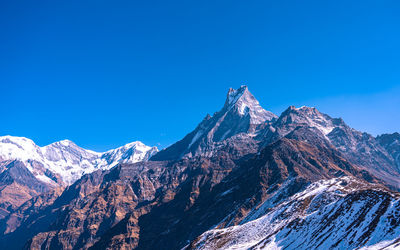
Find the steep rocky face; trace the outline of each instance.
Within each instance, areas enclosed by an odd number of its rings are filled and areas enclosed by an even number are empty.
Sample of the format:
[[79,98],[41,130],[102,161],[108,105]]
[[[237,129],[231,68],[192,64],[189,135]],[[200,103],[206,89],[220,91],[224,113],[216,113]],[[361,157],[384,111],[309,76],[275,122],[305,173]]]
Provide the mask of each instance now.
[[215,113],[213,116],[207,115],[197,128],[175,144],[161,151],[154,156],[151,160],[173,160],[199,155],[210,155],[226,139],[244,133],[240,136],[250,138],[257,129],[257,127],[271,120],[276,119],[276,115],[262,108],[254,97],[248,90],[247,86],[241,86],[238,90],[230,89],[228,92],[224,107],[220,111]]
[[0,218],[4,218],[13,209],[19,206],[28,200],[42,193],[49,191],[52,187],[45,183],[38,180],[28,169],[23,162],[16,160],[12,161],[4,161],[0,164],[2,171],[0,174]]
[[400,220],[398,216],[400,212],[400,195],[392,193],[378,186],[371,185],[349,177],[343,177],[315,182],[307,187],[307,189],[292,196],[283,202],[277,205],[268,201],[255,210],[238,226],[210,230],[204,233],[189,245],[185,249],[287,249],[357,249],[361,247],[377,249],[397,249],[400,245],[398,238],[400,233]]
[[52,205],[55,200],[63,193],[64,187],[58,187],[54,188],[47,192],[43,192],[41,195],[37,195],[30,199],[26,202],[14,209],[10,215],[7,214],[5,223],[1,223],[0,230],[1,234],[7,234],[11,232],[15,231],[16,228],[20,226],[22,221],[28,217],[31,214],[40,210],[45,207]]
[[396,163],[398,171],[400,171],[400,134],[398,133],[394,133],[392,134],[385,134],[381,135],[376,138],[380,145],[385,148],[388,153],[392,156]]

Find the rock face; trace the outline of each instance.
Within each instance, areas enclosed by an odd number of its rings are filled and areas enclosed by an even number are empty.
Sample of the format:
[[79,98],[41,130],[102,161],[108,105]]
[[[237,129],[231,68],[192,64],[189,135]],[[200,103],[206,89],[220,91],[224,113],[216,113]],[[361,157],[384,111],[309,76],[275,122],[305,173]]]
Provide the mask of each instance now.
[[26,167],[24,163],[20,161],[15,160],[13,161],[3,162],[2,165],[3,170],[0,175],[0,218],[2,218],[8,214],[10,210],[17,207],[21,205],[26,201],[40,194],[51,190],[50,186],[38,180]]
[[397,166],[397,170],[400,171],[400,134],[398,133],[395,133],[391,134],[385,134],[381,135],[376,138],[380,145],[385,148],[387,152],[391,155],[395,162]]
[[148,160],[157,150],[157,148],[147,146],[140,142],[134,142],[113,150],[103,153],[99,153],[81,148],[69,140],[65,140],[42,147],[37,146],[32,140],[21,137],[4,136],[0,138],[0,209],[2,209],[0,217],[6,215],[10,210],[19,206],[33,197],[57,187],[71,184],[86,174],[99,169],[108,169],[120,162],[128,162],[132,163],[144,160]]
[[[397,165],[398,147],[398,135],[374,137],[350,128],[340,119],[332,118],[313,108],[304,107],[300,108],[290,107],[278,117],[262,108],[244,85],[237,90],[229,90],[224,107],[212,116],[208,116],[190,133],[180,141],[154,155],[155,149],[137,143],[98,155],[94,171],[81,177],[67,188],[49,188],[41,182],[32,185],[33,198],[5,212],[0,222],[0,249],[197,249],[239,249],[243,248],[266,249],[357,249],[363,247],[399,247],[400,227],[400,212],[398,186],[400,179]],[[10,185],[30,185],[37,179],[34,172],[26,168],[26,162],[3,159],[10,167],[2,167],[2,173],[10,173],[0,178],[5,184],[4,192],[10,192]],[[63,177],[55,175],[54,179]]]

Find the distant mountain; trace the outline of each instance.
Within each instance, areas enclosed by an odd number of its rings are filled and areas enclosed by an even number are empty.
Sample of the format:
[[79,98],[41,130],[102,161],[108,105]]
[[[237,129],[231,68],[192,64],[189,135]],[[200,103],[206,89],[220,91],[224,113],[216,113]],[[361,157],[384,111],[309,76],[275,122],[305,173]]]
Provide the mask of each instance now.
[[68,140],[59,141],[43,147],[38,146],[31,140],[23,137],[3,136],[0,139],[0,202],[0,207],[7,210],[9,206],[15,207],[20,205],[27,200],[36,195],[49,190],[57,186],[69,185],[80,178],[84,175],[99,169],[108,169],[120,162],[132,163],[148,159],[157,151],[157,147],[149,147],[140,142],[134,142],[113,150],[103,153],[99,153],[84,149],[78,146],[74,143]]
[[[82,161],[89,164],[76,165],[71,169],[84,169],[76,175],[77,180],[65,188],[51,188],[37,176],[45,175],[56,183],[67,176],[73,176],[68,167],[62,168],[69,173],[47,171],[50,167],[43,167],[24,158],[17,159],[1,158],[8,168],[2,167],[0,178],[5,193],[11,193],[21,186],[25,187],[23,193],[13,194],[0,202],[4,207],[0,221],[0,248],[15,249],[244,249],[395,249],[400,247],[400,211],[399,133],[375,137],[351,128],[341,118],[333,118],[313,108],[291,106],[278,117],[262,108],[245,85],[236,90],[230,89],[223,108],[212,116],[207,116],[195,129],[178,142],[159,152],[138,142],[101,154],[89,151],[83,154]],[[52,149],[56,163],[64,157],[71,163],[79,149],[71,149],[71,142],[64,143]],[[33,198],[16,207],[9,208],[4,205],[18,195]],[[19,151],[14,148],[6,152]]]
[[109,169],[113,167],[119,163],[133,163],[142,161],[146,161],[151,158],[154,154],[158,152],[157,147],[151,147],[146,145],[139,141],[129,143],[123,146],[106,152],[101,154],[100,158],[98,158],[95,165],[97,169]]

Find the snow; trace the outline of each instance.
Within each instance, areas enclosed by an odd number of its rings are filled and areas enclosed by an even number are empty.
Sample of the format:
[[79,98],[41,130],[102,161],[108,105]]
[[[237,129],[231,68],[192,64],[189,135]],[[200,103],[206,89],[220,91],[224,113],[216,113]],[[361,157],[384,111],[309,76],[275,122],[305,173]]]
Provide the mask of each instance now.
[[223,135],[221,138],[221,140],[222,140],[226,139],[227,135],[231,132],[231,129],[228,129]]
[[243,116],[250,115],[250,124],[261,124],[267,120],[272,120],[270,119],[276,118],[276,115],[262,108],[259,103],[249,91],[248,92],[247,86],[243,85],[237,90],[231,89],[228,93],[227,103],[229,106],[227,110],[236,109],[239,115]]
[[189,148],[202,136],[204,132],[200,130],[201,131],[198,131],[192,139],[188,147]]
[[[119,148],[103,153],[96,152],[78,147],[76,144],[69,140],[64,140],[42,147],[37,146],[32,140],[23,137],[7,136],[2,136],[0,139],[0,159],[8,161],[13,160],[18,160],[25,163],[25,166],[34,174],[36,178],[46,183],[53,185],[58,185],[55,181],[51,179],[44,174],[45,170],[47,169],[56,174],[60,175],[64,183],[71,184],[85,174],[90,173],[98,169],[108,169],[114,166],[120,162],[127,162],[132,163],[148,159],[157,151],[157,147],[149,147],[138,141],[130,143]],[[44,166],[44,169],[36,166],[39,165]]]
[[228,102],[229,104],[233,104],[237,102],[237,101],[243,94],[247,89],[247,86],[243,85],[237,90],[231,89],[230,88],[228,95]]
[[[296,194],[277,204],[273,202],[274,196],[285,191],[290,181],[280,187],[276,194],[262,204],[245,219],[242,224],[221,229],[214,228],[202,234],[196,244],[196,249],[214,249],[218,247],[225,249],[342,249],[357,249],[361,243],[364,249],[379,249],[387,246],[394,247],[394,241],[400,237],[400,225],[394,228],[390,227],[390,218],[397,218],[395,212],[399,213],[399,200],[391,196],[376,195],[373,190],[383,191],[378,188],[349,177],[343,177],[327,180],[319,181],[311,184],[302,192]],[[349,195],[364,187],[373,188],[366,191],[370,195],[360,196],[355,200]],[[391,197],[391,206],[380,216],[378,210],[382,208],[383,201],[389,197]],[[370,229],[379,214],[380,221],[369,237],[363,240],[363,236]],[[360,221],[358,220],[362,213],[365,217]],[[302,204],[309,204],[308,209]]]
[[112,168],[119,163],[133,163],[149,159],[154,153],[158,152],[157,148],[148,146],[139,141],[129,143],[121,147],[106,152],[102,154],[97,164],[97,168],[108,169]]
[[315,127],[319,130],[325,135],[329,134],[335,127],[332,122],[331,119],[329,119],[313,107],[309,107],[303,106],[301,107],[296,109],[296,110],[306,114],[308,114],[302,118],[306,118],[306,123],[308,123],[311,127]]

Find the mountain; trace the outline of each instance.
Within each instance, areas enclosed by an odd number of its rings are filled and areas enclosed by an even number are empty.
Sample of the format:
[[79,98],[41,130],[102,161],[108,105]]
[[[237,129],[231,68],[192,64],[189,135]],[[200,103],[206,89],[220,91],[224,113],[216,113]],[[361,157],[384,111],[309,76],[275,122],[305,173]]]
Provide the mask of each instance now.
[[[92,172],[98,169],[106,168],[110,168],[120,162],[128,162],[132,163],[148,159],[157,151],[157,147],[149,147],[138,141],[130,143],[118,148],[102,153],[92,151],[81,148],[71,141],[67,140],[59,141],[43,147],[37,146],[32,140],[22,137],[2,136],[0,139],[0,158],[3,162],[17,160],[25,163],[29,171],[32,172],[37,179],[46,183],[53,184],[63,182],[69,185],[80,178],[83,174]],[[45,173],[49,171],[59,178],[55,178]]]
[[[384,135],[377,137],[352,129],[341,118],[332,118],[314,108],[291,106],[278,117],[262,108],[247,87],[243,86],[237,90],[230,89],[223,108],[212,116],[208,116],[190,133],[173,145],[157,153],[150,148],[136,143],[134,149],[132,145],[101,154],[96,162],[100,166],[65,188],[53,188],[38,194],[21,205],[8,210],[0,220],[0,249],[10,249],[240,249],[244,248],[261,249],[321,249],[398,248],[400,241],[399,171],[396,163],[398,148],[398,135]],[[23,165],[17,164],[12,173],[4,178],[4,183],[12,177],[16,180],[20,176],[35,177],[31,171],[23,171]],[[138,152],[142,161],[131,163],[136,159],[133,151]]]
[[59,141],[43,147],[38,146],[31,140],[23,137],[3,136],[0,139],[0,207],[3,211],[0,216],[11,208],[15,208],[31,198],[41,193],[46,192],[58,186],[70,185],[84,175],[99,169],[107,169],[112,167],[119,162],[128,162],[132,163],[149,159],[151,155],[157,152],[157,148],[147,146],[140,142],[136,142],[130,143],[122,147],[103,153],[99,153],[83,149],[71,141],[67,140]]
[[198,155],[210,155],[218,147],[222,145],[224,140],[236,136],[252,137],[260,125],[277,118],[277,116],[270,112],[265,110],[260,106],[258,101],[254,97],[248,90],[247,86],[241,86],[238,90],[229,89],[225,103],[222,109],[214,114],[213,116],[207,115],[195,130],[173,145],[161,151],[151,158],[154,160],[174,160],[186,157],[190,157]]
[[333,118],[320,112],[315,108],[305,107],[297,108],[291,106],[285,110],[277,120],[261,131],[258,140],[261,140],[266,145],[288,134],[299,126],[304,127],[313,128],[319,131],[327,141],[343,154],[344,157],[353,163],[364,168],[383,180],[396,189],[400,189],[400,168],[397,167],[394,157],[380,144],[379,140],[367,133],[358,131],[350,127],[340,118]]
[[[21,137],[4,136],[0,138],[0,157],[3,163],[5,161],[14,161],[16,160],[24,163],[27,169],[39,180],[50,185],[55,185],[58,183],[70,183],[79,178],[86,169],[88,170],[93,166],[95,161],[100,155],[100,154],[80,148],[71,141],[66,140],[54,143],[44,147],[37,146],[32,140]],[[49,176],[50,171],[55,176]]]
[[22,211],[17,211],[6,218],[0,225],[6,234],[1,242],[27,242],[29,248],[39,248],[49,246],[56,248],[92,248],[96,249],[119,248],[159,249],[166,245],[171,249],[178,249],[184,246],[188,239],[192,239],[221,221],[238,221],[256,206],[269,198],[271,193],[289,180],[283,199],[305,188],[308,184],[321,179],[328,179],[345,175],[352,176],[378,183],[375,179],[337,155],[334,148],[327,148],[322,144],[320,148],[291,139],[284,138],[267,147],[258,154],[253,154],[249,158],[246,153],[240,160],[234,160],[227,151],[221,150],[210,158],[206,157],[197,157],[178,161],[174,163],[149,161],[133,164],[121,164],[107,171],[97,171],[82,178],[69,187],[51,204],[38,210],[24,205]]
[[157,147],[151,147],[146,145],[139,141],[129,143],[123,146],[106,152],[100,155],[100,159],[97,160],[96,165],[97,169],[109,169],[113,167],[119,163],[133,163],[142,161],[146,161],[151,158],[151,156],[158,152]]

